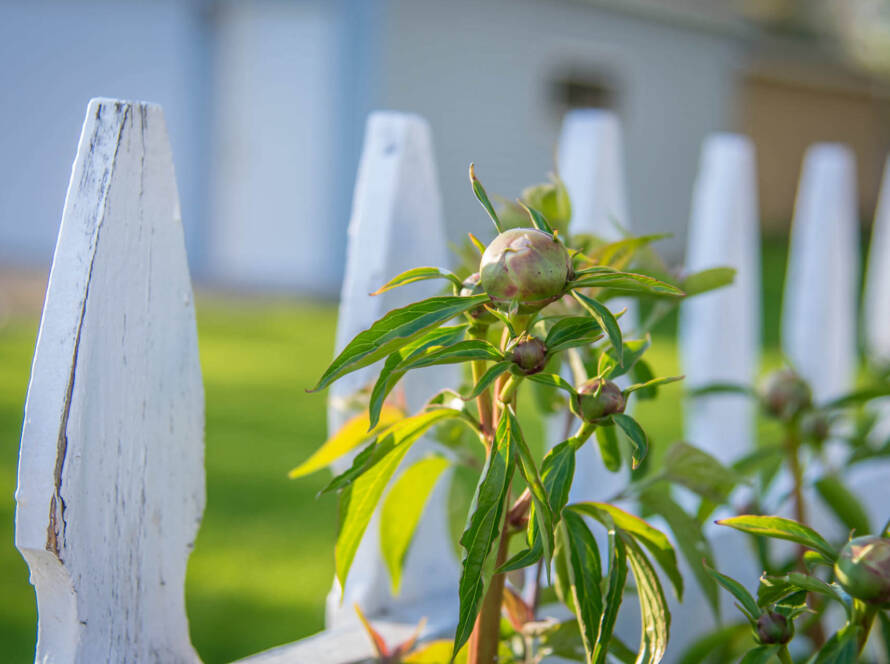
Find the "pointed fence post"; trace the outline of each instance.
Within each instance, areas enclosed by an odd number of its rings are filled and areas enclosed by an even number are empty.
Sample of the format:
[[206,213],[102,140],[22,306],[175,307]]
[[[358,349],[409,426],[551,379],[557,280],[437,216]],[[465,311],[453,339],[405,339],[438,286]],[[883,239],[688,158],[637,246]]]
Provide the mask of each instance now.
[[853,384],[856,357],[859,251],[854,157],[849,148],[841,144],[823,143],[810,146],[805,155],[795,206],[785,285],[782,318],[782,349],[796,370],[811,384],[816,402],[820,403],[847,392]]
[[[369,295],[392,277],[405,270],[423,265],[445,267],[449,264],[431,136],[427,123],[416,115],[380,111],[369,117],[354,195],[336,341],[337,351],[389,310],[440,292],[442,283],[423,282],[402,287],[374,297]],[[389,578],[379,550],[379,512],[371,521],[358,550],[344,591],[335,585],[328,599],[328,627],[335,627],[355,620],[353,603],[358,603],[369,616],[391,613],[400,606],[417,606],[442,596],[452,597],[459,576],[447,525],[447,478],[442,478],[430,497],[407,558],[399,597],[391,596]],[[460,374],[455,366],[439,366],[406,374],[396,392],[405,398],[409,412],[415,412],[444,385],[458,385]],[[330,387],[328,419],[331,434],[356,412],[349,404],[355,394],[373,381],[378,364],[352,373]],[[413,447],[406,464],[430,449],[422,441]]]
[[[760,248],[754,149],[750,139],[739,134],[712,134],[703,144],[698,174],[694,190],[685,264],[689,273],[725,265],[737,269],[734,283],[729,287],[697,296],[681,304],[679,340],[686,389],[692,390],[716,383],[752,385],[757,378],[761,341]],[[710,453],[724,463],[731,463],[753,448],[755,405],[744,395],[712,394],[688,399],[685,410],[685,435],[687,440]]]
[[[698,174],[694,187],[685,261],[686,271],[693,272],[720,266],[729,266],[737,270],[733,285],[692,298],[680,305],[679,342],[685,389],[691,390],[715,383],[752,384],[757,376],[761,342],[760,248],[754,147],[749,138],[738,134],[716,133],[706,139],[702,147]],[[728,464],[748,452],[754,444],[755,406],[747,396],[714,394],[688,398],[685,405],[685,439]],[[674,614],[672,644],[680,652],[715,625],[713,615],[697,583],[686,584],[686,596],[682,605],[671,599],[671,609]],[[746,548],[745,535],[724,528],[711,527],[708,534],[719,569],[736,577],[753,582],[759,572],[747,557],[738,553]],[[720,598],[723,615],[731,615],[732,603],[724,593]],[[677,499],[695,506],[698,499],[681,492]],[[691,570],[684,560],[680,562],[684,578],[692,579]]]
[[[863,301],[862,334],[867,361],[881,370],[890,369],[890,157],[887,158],[883,175],[878,204],[873,224],[868,260]],[[874,441],[878,444],[890,438],[890,398],[881,400],[873,406],[879,418],[874,431]]]
[[[572,206],[572,217],[570,228],[571,234],[593,234],[609,240],[617,240],[622,237],[621,228],[630,229],[625,180],[622,132],[619,117],[614,112],[598,109],[580,109],[565,114],[558,145],[558,171],[568,191]],[[595,445],[585,445],[576,454],[576,478],[571,491],[571,501],[607,498],[625,486],[629,475],[626,468],[616,473],[609,472],[603,464]],[[560,415],[548,420],[549,443],[555,444],[564,439],[567,428],[566,416]],[[621,299],[609,304],[616,311],[628,306],[628,310],[621,319],[622,329],[631,330],[636,324],[635,311],[630,301]],[[567,429],[573,431],[578,425],[573,419]]]
[[19,458],[15,544],[28,563],[36,590],[39,616],[37,662],[194,662],[199,660],[190,643],[184,601],[185,570],[204,506],[203,434],[204,408],[193,302],[171,154],[161,108],[153,104],[94,99],[89,105],[68,190],[32,368]]

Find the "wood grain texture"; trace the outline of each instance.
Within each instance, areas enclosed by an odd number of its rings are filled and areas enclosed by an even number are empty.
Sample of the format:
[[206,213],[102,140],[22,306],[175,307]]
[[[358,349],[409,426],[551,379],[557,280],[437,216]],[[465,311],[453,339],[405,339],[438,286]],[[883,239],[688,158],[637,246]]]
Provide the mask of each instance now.
[[68,190],[33,363],[21,445],[17,490],[16,545],[29,564],[37,595],[39,618],[37,660],[51,662],[187,662],[199,659],[189,641],[184,601],[185,568],[204,507],[203,432],[204,408],[192,293],[188,272],[171,154],[161,109],[155,105],[95,99],[89,105]]

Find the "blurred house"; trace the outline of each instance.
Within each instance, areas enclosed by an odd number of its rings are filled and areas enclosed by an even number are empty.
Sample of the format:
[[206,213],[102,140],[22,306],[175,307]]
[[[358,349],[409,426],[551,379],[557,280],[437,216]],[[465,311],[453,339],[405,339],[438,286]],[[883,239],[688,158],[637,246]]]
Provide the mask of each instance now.
[[511,196],[550,171],[561,118],[569,108],[592,106],[615,109],[624,123],[630,215],[628,222],[637,232],[672,231],[677,237],[666,248],[677,256],[688,217],[691,191],[702,138],[714,130],[741,130],[753,135],[758,148],[763,219],[787,224],[803,148],[815,140],[848,140],[858,152],[862,213],[871,215],[881,165],[890,143],[887,85],[845,57],[831,40],[775,13],[741,14],[728,3],[703,0],[263,0],[250,1],[164,0],[122,3],[111,0],[0,0],[0,209],[0,266],[48,267],[85,102],[94,96],[149,99],[163,104],[174,149],[189,255],[196,278],[237,287],[271,289],[328,296],[338,293],[352,187],[367,112],[382,108],[418,112],[432,124],[450,238],[458,242],[470,229],[487,234],[489,225],[466,184],[466,166],[472,160],[488,190]]

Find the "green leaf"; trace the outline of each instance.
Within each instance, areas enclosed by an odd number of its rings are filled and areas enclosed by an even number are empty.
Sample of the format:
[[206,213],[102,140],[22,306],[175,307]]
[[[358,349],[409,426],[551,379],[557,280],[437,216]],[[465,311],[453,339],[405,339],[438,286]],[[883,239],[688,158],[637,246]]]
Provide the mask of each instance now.
[[459,542],[460,537],[465,527],[467,518],[472,502],[478,479],[478,468],[472,468],[467,465],[456,465],[451,475],[448,494],[448,510],[449,540],[452,544],[455,553],[459,559],[462,553]]
[[370,294],[375,296],[400,286],[420,281],[441,278],[447,279],[459,289],[463,286],[462,281],[455,275],[449,271],[434,267],[418,267],[405,271],[393,278],[376,291]]
[[599,264],[605,266],[613,265],[613,261],[619,260],[624,264],[638,250],[656,241],[670,237],[670,234],[653,234],[644,236],[630,237],[603,245],[590,252],[589,257]]
[[687,296],[692,296],[727,286],[733,283],[736,273],[735,269],[728,267],[718,267],[704,270],[686,276],[681,283],[681,287]]
[[669,377],[661,377],[653,378],[643,383],[634,384],[624,389],[623,391],[626,395],[637,391],[638,390],[644,390],[671,383],[683,380],[685,376],[673,376]]
[[751,387],[743,385],[731,383],[718,383],[716,382],[696,388],[690,389],[687,394],[691,397],[700,397],[718,394],[735,394],[755,397],[755,392]]
[[663,471],[668,479],[687,488],[705,498],[719,504],[724,502],[740,479],[738,475],[724,466],[713,456],[685,442],[677,442],[670,447],[663,458]]
[[525,377],[527,379],[540,384],[551,387],[556,387],[564,390],[573,396],[577,394],[575,388],[567,381],[557,374],[549,373],[537,373]]
[[507,435],[506,418],[502,418],[495,435],[495,441],[488,454],[476,491],[466,527],[460,542],[465,551],[462,563],[462,570],[459,586],[460,607],[453,652],[458,652],[471,634],[485,590],[491,578],[494,567],[494,560],[490,554],[500,532],[505,508],[505,502],[514,470],[514,452],[511,448],[512,437]]
[[442,456],[431,456],[419,461],[402,472],[390,489],[383,503],[380,518],[380,545],[390,576],[393,593],[398,595],[400,588],[401,574],[405,558],[425,505],[440,475],[451,463]]
[[855,531],[857,535],[864,535],[872,532],[869,521],[868,514],[858,499],[842,482],[836,475],[826,475],[815,482],[815,487],[821,497],[847,529]]
[[614,424],[605,424],[596,428],[595,433],[597,442],[602,460],[607,470],[611,472],[617,472],[621,466],[621,458],[618,440]]
[[546,336],[544,343],[550,354],[570,348],[587,345],[601,338],[603,334],[603,329],[597,321],[588,317],[569,317],[561,319],[555,323]]
[[650,510],[664,518],[673,533],[679,549],[687,561],[697,582],[709,604],[715,617],[719,620],[720,614],[719,592],[715,581],[702,565],[703,558],[708,564],[713,565],[714,557],[709,542],[704,536],[700,525],[696,519],[685,512],[670,496],[666,491],[649,491],[641,496],[643,504]]
[[608,288],[614,291],[640,295],[647,295],[677,297],[681,297],[686,294],[675,286],[646,275],[619,271],[615,270],[596,274],[585,274],[569,283],[568,287],[571,289],[592,287],[601,288]]
[[427,348],[415,356],[407,359],[397,367],[397,371],[404,371],[436,365],[460,363],[476,360],[491,361],[501,361],[505,359],[502,353],[490,343],[484,340],[478,340],[473,339],[459,342],[449,346]]
[[572,295],[591,316],[606,334],[619,357],[623,357],[623,340],[620,327],[615,317],[609,309],[604,305],[596,300],[578,292],[572,290]]
[[599,589],[602,575],[598,546],[582,517],[569,509],[563,512],[560,530],[568,556],[568,577],[576,615],[579,625],[585,650],[591,659],[597,642],[603,610],[603,599]]
[[347,576],[360,542],[385,487],[410,447],[409,445],[403,445],[393,449],[377,463],[354,481],[340,496],[340,527],[335,547],[335,571],[341,587],[345,587]]
[[757,593],[757,605],[762,608],[768,607],[791,594],[797,592],[798,589],[792,585],[786,577],[780,576],[772,576],[764,573],[760,578]]
[[774,661],[774,656],[776,658],[781,646],[777,645],[761,645],[747,652],[740,662],[740,664],[769,664]]
[[388,356],[382,367],[371,393],[369,400],[370,426],[375,426],[386,398],[407,370],[399,367],[404,361],[421,353],[432,347],[450,346],[463,339],[467,325],[445,327],[431,330],[416,340]]
[[499,233],[503,232],[502,226],[493,206],[490,201],[484,188],[477,178],[475,172],[475,168],[472,162],[469,167],[469,176],[474,194],[491,219]]
[[627,557],[625,545],[617,535],[613,525],[609,529],[609,555],[610,561],[604,600],[604,607],[599,626],[598,634],[591,658],[592,664],[605,664],[608,651],[613,640],[613,632],[617,617],[623,598],[627,575]]
[[836,554],[830,544],[815,531],[808,527],[790,519],[774,516],[743,515],[717,521],[718,524],[728,526],[746,533],[792,541],[814,550],[820,553],[831,561],[836,560]]
[[426,299],[391,311],[355,337],[334,360],[311,391],[320,390],[344,375],[373,363],[412,342],[428,330],[438,326],[458,315],[488,300],[488,295],[480,295],[467,297],[451,296],[440,296]]
[[670,580],[678,599],[682,600],[683,594],[683,581],[677,563],[676,555],[672,546],[666,535],[643,520],[611,504],[599,502],[586,502],[569,505],[564,511],[573,511],[595,518],[609,528],[613,523],[615,527],[631,536],[644,545],[652,554],[656,561],[666,574]]
[[379,425],[369,432],[369,417],[367,413],[362,413],[348,420],[338,432],[324,443],[304,462],[289,472],[289,477],[292,479],[304,476],[326,467],[334,461],[405,417],[402,410],[394,406],[382,407],[379,417]]
[[[501,417],[499,429],[503,426],[504,430],[503,436],[511,438],[507,445],[518,452],[520,471],[529,488],[533,501],[533,512],[530,516],[534,519],[537,525],[537,532],[541,538],[546,565],[549,571],[553,548],[554,517],[550,506],[548,493],[540,477],[532,455],[523,437],[520,426],[511,406],[507,406]],[[533,536],[530,542],[535,542]]]
[[607,349],[600,358],[597,372],[608,379],[613,380],[631,371],[652,343],[648,334],[644,339],[634,340],[624,340],[623,349],[620,359],[614,348]]
[[856,627],[848,630],[843,630],[834,634],[824,645],[818,653],[813,664],[856,664],[858,660],[858,640],[861,628]]
[[[655,378],[652,368],[646,361],[639,359],[634,365],[628,373],[635,384],[645,384]],[[635,391],[637,400],[650,400],[656,398],[658,390],[656,385],[648,387],[642,387]]]
[[754,622],[761,615],[761,611],[751,594],[737,581],[717,571],[703,561],[704,568],[713,577],[715,581],[734,596],[740,602],[740,607],[746,615],[750,621]]
[[632,468],[636,470],[648,452],[648,444],[646,434],[637,422],[631,417],[622,413],[617,413],[611,416],[611,420],[623,430],[630,440],[632,445]]
[[466,401],[474,399],[487,389],[497,378],[510,369],[513,363],[512,360],[506,360],[497,363],[488,368],[469,394],[461,397]]
[[[841,603],[846,606],[843,597],[836,587],[823,581],[815,576],[810,576],[797,572],[791,572],[785,576],[779,577],[764,575],[761,579],[761,589],[768,584],[776,589],[771,592],[763,591],[763,599],[759,588],[758,593],[758,603],[762,606],[767,606],[764,602],[768,599],[772,599],[771,603],[775,603],[792,593],[801,590],[824,595]],[[783,584],[787,589],[783,595],[781,589]]]
[[626,534],[621,533],[626,548],[627,558],[635,580],[640,607],[642,630],[639,653],[636,661],[640,664],[657,664],[664,656],[668,643],[670,624],[670,614],[661,584],[651,563],[633,539]]
[[462,416],[461,411],[445,408],[434,408],[400,420],[380,433],[375,441],[359,453],[355,458],[351,467],[336,477],[323,489],[322,493],[344,489],[385,459],[395,450],[399,450],[402,454],[418,439],[434,425],[448,418],[458,418]]
[[445,639],[441,639],[421,644],[417,649],[406,655],[400,661],[404,664],[443,664],[449,662],[453,664],[466,664],[468,660],[468,655],[466,647],[461,650],[452,661],[451,657],[453,644],[451,640]]
[[837,398],[823,405],[822,408],[826,410],[845,408],[859,405],[873,399],[890,395],[890,381],[886,384],[867,388],[855,391]]
[[520,200],[516,201],[527,213],[534,227],[539,230],[547,233],[553,235],[553,230],[548,221],[541,212]]
[[[558,519],[568,500],[575,466],[575,451],[570,441],[563,441],[551,449],[545,456],[541,465],[541,479],[554,520]],[[519,552],[503,565],[498,571],[505,572],[523,568],[535,563],[544,555],[544,549],[537,523],[533,518],[529,521],[529,548]],[[533,504],[531,509],[533,517],[536,508]]]

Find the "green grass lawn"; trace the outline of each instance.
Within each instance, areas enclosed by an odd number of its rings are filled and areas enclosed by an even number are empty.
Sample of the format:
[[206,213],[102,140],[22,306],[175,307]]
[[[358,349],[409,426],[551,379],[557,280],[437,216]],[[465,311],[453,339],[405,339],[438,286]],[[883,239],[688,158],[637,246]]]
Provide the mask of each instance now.
[[[325,437],[325,396],[306,394],[332,355],[335,312],[333,305],[306,302],[228,300],[198,297],[198,328],[207,406],[206,442],[207,506],[194,553],[190,559],[186,592],[192,639],[205,662],[224,662],[311,634],[323,626],[324,599],[333,578],[332,550],[336,523],[335,498],[314,498],[325,479],[323,473],[297,481],[287,480],[286,472],[309,454]],[[36,626],[35,596],[28,582],[27,567],[13,545],[15,475],[23,406],[38,320],[15,318],[0,324],[0,598],[0,661],[9,662],[33,661]],[[681,437],[681,386],[666,386],[659,404],[645,403],[637,412],[656,449]],[[765,340],[773,346],[777,337],[781,277],[784,270],[784,243],[767,243],[764,250]],[[678,372],[672,320],[660,328],[649,358],[661,375]],[[776,352],[769,353],[770,364],[776,362]]]

